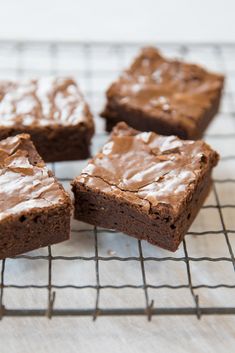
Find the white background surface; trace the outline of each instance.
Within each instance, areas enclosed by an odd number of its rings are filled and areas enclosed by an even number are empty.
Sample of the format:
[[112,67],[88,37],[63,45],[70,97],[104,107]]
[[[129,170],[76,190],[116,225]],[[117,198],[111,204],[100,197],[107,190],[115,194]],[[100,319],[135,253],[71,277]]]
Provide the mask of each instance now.
[[235,4],[233,0],[138,0],[121,0],[117,1],[109,0],[22,0],[1,0],[0,11],[0,38],[64,39],[69,40],[122,40],[172,41],[176,40],[185,41],[231,41],[235,40],[234,20]]
[[[48,0],[34,1],[27,0],[15,1],[1,1],[0,10],[0,38],[80,40],[135,41],[231,41],[235,41],[234,14],[234,0],[214,1],[210,0],[198,1],[181,0],[175,1],[155,1],[151,0],[139,1],[103,1]],[[151,352],[182,353],[187,352],[214,353],[230,352],[234,351],[235,335],[235,317],[203,317],[200,322],[193,317],[154,317],[151,323],[147,322],[145,317],[134,317],[112,318],[100,318],[94,323],[88,318],[54,318],[50,321],[44,318],[22,319],[5,318],[0,324],[0,353],[64,352],[68,353],[97,352]],[[200,243],[202,255],[210,249],[206,239]],[[17,276],[23,275],[27,268],[19,266]],[[186,298],[179,293],[178,302],[186,303]],[[11,305],[17,305],[17,297],[13,295]],[[218,177],[222,176],[223,168],[218,169]],[[224,126],[218,121],[218,127],[213,132]],[[134,294],[130,301],[135,302]],[[194,242],[190,248],[193,253]],[[201,227],[200,221],[195,226]],[[25,300],[27,305],[27,296]]]

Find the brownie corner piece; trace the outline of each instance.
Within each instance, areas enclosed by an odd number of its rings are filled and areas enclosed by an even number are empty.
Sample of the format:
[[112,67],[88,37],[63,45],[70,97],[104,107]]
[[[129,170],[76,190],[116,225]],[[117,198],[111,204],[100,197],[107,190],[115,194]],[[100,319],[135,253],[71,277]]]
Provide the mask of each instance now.
[[211,184],[211,173],[219,158],[218,154],[202,141],[181,140],[174,136],[162,136],[152,132],[140,132],[129,127],[124,123],[119,123],[114,129],[109,140],[98,154],[89,162],[80,175],[73,180],[72,187],[75,198],[75,218],[82,221],[98,226],[117,230],[172,251],[176,250],[197,214],[210,190]]
[[90,157],[90,149],[91,139],[94,133],[94,123],[92,114],[75,80],[69,77],[40,77],[42,78],[17,81],[0,81],[0,140],[15,135],[22,133],[29,133],[39,153],[42,157],[44,161],[49,162],[85,159]]
[[201,138],[208,125],[219,110],[219,108],[224,81],[224,76],[220,74],[210,72],[198,65],[187,63],[182,61],[169,59],[163,56],[155,47],[142,48],[140,53],[133,62],[108,89],[106,93],[107,100],[105,108],[101,115],[105,119],[107,131],[111,131],[117,122],[124,121],[129,125],[141,131],[154,131],[160,134],[167,135],[176,135],[183,139],[197,139]]
[[28,134],[20,134],[0,141],[0,258],[12,257],[38,248],[50,245],[69,239],[70,231],[70,219],[72,206],[69,196],[58,182],[52,173],[47,168],[44,162],[37,152]]

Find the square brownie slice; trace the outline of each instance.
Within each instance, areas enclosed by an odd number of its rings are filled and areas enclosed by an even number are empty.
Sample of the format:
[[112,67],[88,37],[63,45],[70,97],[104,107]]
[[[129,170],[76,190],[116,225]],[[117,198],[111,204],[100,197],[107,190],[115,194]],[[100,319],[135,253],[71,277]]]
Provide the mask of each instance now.
[[202,141],[181,140],[174,136],[162,136],[152,132],[139,132],[129,127],[124,123],[119,123],[114,129],[110,139],[101,150],[89,163],[82,172],[72,183],[72,187],[75,197],[75,218],[94,225],[118,230],[137,238],[146,240],[151,243],[172,251],[176,250],[198,212],[210,190],[211,184],[211,171],[218,161],[218,154]]
[[22,134],[0,141],[0,259],[9,257],[69,239],[70,229],[71,202],[69,196],[48,169],[36,150],[30,139],[30,135]]
[[94,126],[93,119],[88,106],[85,101],[75,81],[70,78],[61,78],[46,77],[33,80],[25,80],[17,82],[5,81],[0,82],[0,140],[15,135],[22,133],[29,133],[39,153],[46,162],[84,159],[88,158],[90,154],[89,149],[90,142],[94,131]]
[[117,81],[113,83],[107,91],[107,105],[101,115],[106,119],[106,127],[107,131],[111,131],[112,127],[119,121],[124,121],[132,127],[142,131],[154,131],[160,134],[167,135],[176,135],[181,138],[186,139],[196,139],[200,138],[212,119],[218,111],[224,79],[222,75],[209,72],[199,66],[165,58],[161,55],[157,49],[150,47],[142,50],[129,69],[123,72]]

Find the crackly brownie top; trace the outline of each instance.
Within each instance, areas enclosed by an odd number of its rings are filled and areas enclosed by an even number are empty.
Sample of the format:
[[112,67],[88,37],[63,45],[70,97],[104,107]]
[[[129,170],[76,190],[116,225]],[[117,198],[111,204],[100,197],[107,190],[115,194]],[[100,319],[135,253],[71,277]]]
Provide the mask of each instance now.
[[211,107],[212,102],[217,96],[223,85],[224,76],[209,72],[197,65],[184,63],[177,60],[170,60],[163,57],[156,48],[149,47],[142,50],[129,69],[123,72],[117,82],[113,83],[107,92],[108,99],[130,108],[140,110],[149,115],[164,119],[170,122],[179,124],[189,128],[194,128],[205,111]]
[[10,216],[20,214],[23,212],[38,208],[45,208],[63,203],[68,201],[68,196],[49,171],[44,163],[40,158],[37,153],[27,134],[22,134],[14,137],[10,137],[4,140],[0,141],[0,221]]
[[112,194],[121,199],[125,199],[129,202],[139,205],[145,211],[150,212],[157,208],[162,207],[169,209],[176,216],[178,215],[183,206],[190,198],[194,190],[196,185],[203,176],[204,172],[216,165],[218,160],[218,154],[202,141],[184,141],[174,136],[163,136],[150,132],[139,132],[130,128],[124,123],[119,123],[114,129],[110,139],[103,147],[100,153],[95,156],[83,170],[82,173],[75,181],[81,183],[94,190],[103,192],[107,194]]
[[64,125],[62,126],[76,125],[80,123],[93,124],[91,114],[75,81],[69,78],[63,78],[45,77],[40,79],[30,80],[25,80],[17,82],[9,81],[4,81],[0,82],[0,126],[7,127],[47,126]]

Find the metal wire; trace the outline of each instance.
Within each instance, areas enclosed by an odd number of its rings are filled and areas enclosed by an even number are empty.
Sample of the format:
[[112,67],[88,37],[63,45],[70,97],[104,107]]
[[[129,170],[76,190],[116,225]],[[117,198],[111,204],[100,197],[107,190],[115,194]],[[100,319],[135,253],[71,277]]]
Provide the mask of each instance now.
[[[71,231],[83,234],[92,235],[94,240],[94,256],[68,256],[62,255],[54,257],[52,253],[53,247],[48,247],[48,255],[32,255],[28,254],[17,256],[17,261],[25,259],[36,262],[42,260],[48,262],[47,277],[44,284],[32,283],[26,285],[6,282],[6,268],[7,260],[2,260],[0,283],[0,319],[5,316],[46,316],[50,319],[54,316],[90,316],[95,320],[100,316],[145,315],[150,321],[153,315],[195,315],[198,319],[203,315],[235,315],[235,307],[226,305],[217,307],[200,307],[200,302],[197,290],[204,288],[216,290],[222,288],[229,290],[235,290],[235,276],[234,284],[220,283],[212,284],[200,283],[195,285],[190,265],[204,262],[225,263],[231,263],[235,271],[235,260],[234,253],[229,234],[235,234],[235,229],[228,229],[222,212],[227,209],[235,209],[235,204],[233,200],[228,203],[221,203],[217,189],[219,185],[226,184],[235,185],[235,179],[227,176],[223,179],[214,179],[213,188],[215,204],[204,205],[202,209],[216,209],[221,229],[206,229],[199,232],[192,231],[188,232],[183,242],[183,256],[177,257],[173,255],[162,257],[144,256],[141,241],[137,241],[138,249],[138,255],[125,257],[115,256],[99,256],[99,236],[105,233],[116,233],[113,231],[105,230],[94,227],[87,229],[75,229]],[[110,73],[117,75],[119,70],[123,65],[125,55],[127,50],[139,47],[142,43],[91,43],[63,42],[59,43],[0,41],[0,50],[5,47],[11,47],[17,60],[13,68],[6,64],[4,68],[4,74],[14,74],[19,78],[27,74],[31,75],[31,70],[25,66],[24,59],[25,50],[32,50],[36,47],[48,50],[50,61],[46,70],[35,67],[33,71],[39,74],[50,73],[55,74],[59,73],[58,62],[61,52],[71,46],[79,50],[84,59],[84,69],[79,71],[79,75],[85,82],[84,90],[91,103],[95,105],[95,100],[100,94],[94,86],[94,78],[110,77]],[[66,261],[93,262],[95,270],[95,284],[77,285],[72,284],[60,285],[53,282],[53,264],[61,260]],[[140,284],[129,284],[115,285],[111,283],[102,286],[100,273],[101,269],[100,262],[109,264],[114,261],[127,263],[133,261],[140,264]],[[182,284],[157,284],[149,283],[146,273],[146,264],[151,262],[158,263],[162,262],[183,263],[185,267],[187,282]],[[217,257],[207,256],[190,257],[187,244],[188,237],[212,235],[224,236],[229,255]],[[5,289],[34,289],[47,291],[47,308],[34,308],[28,309],[23,307],[18,309],[3,306],[6,295]],[[100,299],[102,292],[108,289],[116,290],[114,294],[118,296],[118,291],[128,289],[143,290],[145,301],[145,307],[138,307],[112,308],[100,307]],[[55,289],[62,293],[68,288],[78,290],[85,290],[92,289],[96,292],[94,308],[69,308],[65,307],[61,309],[55,308],[56,296]],[[149,289],[156,290],[166,289],[170,290],[187,289],[192,297],[194,305],[190,307],[159,307],[150,298]],[[231,43],[218,44],[212,43],[203,44],[195,43],[187,43],[183,44],[177,43],[161,43],[161,47],[177,48],[181,57],[185,58],[190,53],[190,49],[201,47],[208,49],[223,70],[227,70],[223,56],[224,47],[235,51],[235,44]],[[92,53],[95,47],[102,51],[109,49],[115,54],[117,61],[117,68],[92,70]],[[224,112],[223,115],[234,119],[235,115],[234,96],[233,90],[229,87],[225,94],[229,101],[230,108],[229,112]],[[234,132],[223,133],[218,132],[206,136],[221,143],[231,138],[231,146],[235,136]],[[235,162],[235,156],[230,148],[231,153],[222,157],[220,163]],[[69,175],[58,179],[62,182],[69,182],[73,179]],[[97,137],[103,139],[108,135],[103,132],[98,132]],[[52,169],[56,175],[56,164],[52,163]],[[235,76],[235,71],[231,70],[227,74]],[[107,63],[110,58],[106,57]]]
[[97,230],[95,226],[94,228],[94,232],[95,250],[95,264],[96,282],[96,287],[95,285],[96,293],[95,310],[94,309],[93,320],[95,321],[97,317],[99,314],[99,303],[100,291],[101,287],[100,285],[99,270],[99,266],[98,249],[98,245]]
[[146,313],[148,317],[148,320],[151,321],[153,305],[154,305],[154,302],[153,299],[149,305],[149,298],[148,291],[149,285],[147,285],[145,270],[145,267],[143,254],[141,242],[142,241],[138,240],[139,259],[140,260],[142,277],[144,294],[145,294],[146,308]]

